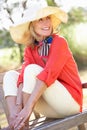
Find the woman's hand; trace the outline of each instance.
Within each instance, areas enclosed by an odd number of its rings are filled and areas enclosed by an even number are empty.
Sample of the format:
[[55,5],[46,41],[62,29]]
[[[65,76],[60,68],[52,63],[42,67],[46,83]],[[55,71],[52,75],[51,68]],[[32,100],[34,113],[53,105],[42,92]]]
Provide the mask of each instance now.
[[31,109],[27,109],[25,108],[27,107],[23,108],[19,114],[17,114],[15,119],[14,126],[14,130],[19,130],[25,126],[25,122],[27,121],[27,118],[28,120],[32,112],[32,110]]
[[22,104],[18,105],[16,105],[13,110],[13,113],[10,115],[9,120],[9,124],[10,128],[13,128],[14,126],[15,119],[17,118],[17,114],[22,110]]

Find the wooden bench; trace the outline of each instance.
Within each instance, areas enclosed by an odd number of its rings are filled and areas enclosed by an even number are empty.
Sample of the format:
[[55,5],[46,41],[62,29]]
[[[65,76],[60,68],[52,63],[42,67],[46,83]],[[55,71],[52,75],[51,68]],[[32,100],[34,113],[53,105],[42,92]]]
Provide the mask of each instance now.
[[[85,125],[85,124],[87,121],[87,110],[82,111],[84,112],[71,116],[67,117],[63,119],[49,119],[45,117],[41,117],[36,113],[34,113],[36,118],[37,119],[30,120],[29,122],[30,126],[29,130],[31,129],[36,130],[67,130],[73,127],[77,126],[78,130],[86,130]],[[8,118],[9,114],[8,110],[6,106],[6,101],[5,103],[4,95],[2,87],[2,85],[4,73],[1,73],[0,76],[0,101],[3,107],[4,111],[5,112],[7,121],[8,121]],[[83,83],[83,88],[87,88],[87,83]],[[5,128],[1,129],[1,130],[5,130],[3,129]]]

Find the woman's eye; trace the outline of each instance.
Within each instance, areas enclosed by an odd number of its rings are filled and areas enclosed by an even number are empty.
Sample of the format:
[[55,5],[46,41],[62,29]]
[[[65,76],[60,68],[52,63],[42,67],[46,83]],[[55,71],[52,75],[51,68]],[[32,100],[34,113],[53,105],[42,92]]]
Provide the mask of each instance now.
[[42,19],[42,18],[38,20],[40,21],[44,20]]
[[47,16],[46,18],[47,20],[50,19],[50,16]]

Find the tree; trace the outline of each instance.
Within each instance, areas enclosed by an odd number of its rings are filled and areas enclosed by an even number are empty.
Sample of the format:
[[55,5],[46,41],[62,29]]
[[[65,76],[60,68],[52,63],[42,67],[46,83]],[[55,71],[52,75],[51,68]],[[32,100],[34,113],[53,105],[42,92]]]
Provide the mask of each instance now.
[[68,16],[69,14],[69,22],[72,23],[86,22],[87,22],[87,13],[86,9],[85,9],[81,7],[77,8],[73,8],[69,11]]
[[[0,13],[1,11],[0,16],[0,22],[2,26],[0,33],[0,38],[1,36],[0,43],[0,47],[12,47],[17,46],[19,49],[20,63],[23,62],[23,46],[18,44],[14,43],[10,35],[8,30],[9,26],[11,26],[14,22],[14,16],[13,18],[15,11],[17,11],[21,5],[21,7],[22,7],[20,11],[21,13],[20,14],[22,17],[22,12],[25,8],[26,2],[26,0],[22,2],[18,3],[20,2],[12,3],[11,6],[8,2],[8,0],[3,0],[1,1],[0,1],[2,5],[0,8]],[[10,57],[15,57],[15,55],[17,55],[15,49],[14,47],[13,52],[14,52],[16,53],[12,53],[12,56]]]
[[[20,19],[21,19],[23,15],[24,10],[26,10],[31,3],[32,5],[32,1],[33,3],[35,2],[38,4],[37,2],[40,2],[42,4],[47,4],[46,1],[42,0],[33,0],[35,1],[31,0],[33,1],[28,0],[24,0],[18,1],[14,2],[16,1],[12,1],[12,3],[9,3],[9,0],[1,0],[0,3],[2,6],[0,6],[0,25],[2,25],[2,29],[1,27],[2,31],[0,33],[0,37],[1,37],[0,41],[0,45],[1,47],[5,47],[9,46],[7,47],[17,46],[19,48],[20,62],[24,61],[23,60],[23,45],[15,44],[12,40],[10,36],[9,31],[8,32],[9,26],[10,26],[18,22],[16,21]],[[3,40],[4,38],[5,36],[5,40]]]

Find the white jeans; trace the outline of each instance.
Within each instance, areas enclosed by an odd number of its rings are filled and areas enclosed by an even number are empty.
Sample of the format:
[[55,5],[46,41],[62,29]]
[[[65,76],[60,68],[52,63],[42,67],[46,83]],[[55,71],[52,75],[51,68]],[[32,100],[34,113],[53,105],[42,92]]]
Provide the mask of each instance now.
[[[47,117],[61,118],[64,117],[74,114],[79,113],[80,109],[80,107],[77,102],[73,99],[71,95],[67,90],[61,83],[56,80],[53,84],[46,89],[43,94],[40,98],[36,104],[34,109],[38,112]],[[43,68],[35,64],[30,64],[32,65],[29,65],[25,68],[24,75],[23,90],[21,91],[31,94],[35,86],[36,82],[36,75],[38,75],[43,69]],[[17,81],[19,73],[13,70],[7,72],[6,73],[3,80],[3,85],[4,95],[7,96],[16,96],[17,94]]]

